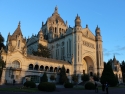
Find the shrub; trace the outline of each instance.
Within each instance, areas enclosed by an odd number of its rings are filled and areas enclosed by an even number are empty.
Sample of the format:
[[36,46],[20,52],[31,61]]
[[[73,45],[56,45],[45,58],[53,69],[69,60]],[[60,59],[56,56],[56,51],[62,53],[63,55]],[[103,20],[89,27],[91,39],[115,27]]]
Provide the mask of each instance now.
[[72,74],[72,79],[74,82],[75,83],[79,82],[78,81],[78,76],[74,74],[73,76]]
[[63,65],[60,72],[59,77],[59,82],[60,84],[64,84],[64,83],[68,82],[68,77],[67,79],[66,73],[65,66]]
[[85,85],[85,89],[90,90],[91,90],[95,89],[95,85],[93,83],[89,82],[88,81]]
[[105,83],[108,82],[108,84],[112,87],[116,86],[118,83],[118,81],[116,77],[113,72],[112,67],[110,64],[111,61],[107,61],[110,62],[106,64],[105,62],[104,67],[101,78],[100,81],[101,79],[101,83]]
[[99,81],[99,79],[98,75],[94,74],[93,77],[94,81]]
[[38,85],[38,89],[41,91],[49,91],[47,92],[55,91],[56,87],[54,83],[46,82],[42,82]]
[[24,84],[25,87],[35,88],[36,86],[36,84],[32,81],[26,81]]
[[83,74],[81,77],[82,81],[89,81],[89,75],[87,74]]
[[41,82],[48,82],[48,78],[46,74],[46,72],[44,72],[43,76],[41,78]]
[[73,88],[73,84],[71,83],[65,83],[64,86],[66,88]]

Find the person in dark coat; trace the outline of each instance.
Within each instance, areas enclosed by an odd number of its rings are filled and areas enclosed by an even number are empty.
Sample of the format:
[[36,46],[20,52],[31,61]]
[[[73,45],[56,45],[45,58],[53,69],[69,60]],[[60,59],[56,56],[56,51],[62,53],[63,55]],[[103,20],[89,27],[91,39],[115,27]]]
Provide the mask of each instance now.
[[103,82],[102,87],[102,91],[105,91],[105,84]]
[[15,85],[15,79],[13,79],[13,85]]
[[108,83],[106,82],[105,86],[106,90],[106,94],[108,94]]
[[95,92],[98,93],[98,85],[95,81]]

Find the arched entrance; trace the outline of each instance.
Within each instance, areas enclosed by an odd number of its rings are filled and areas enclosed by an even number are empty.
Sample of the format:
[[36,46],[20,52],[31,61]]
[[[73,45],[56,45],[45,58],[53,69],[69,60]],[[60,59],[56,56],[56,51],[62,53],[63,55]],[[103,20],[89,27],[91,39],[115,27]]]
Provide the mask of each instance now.
[[84,57],[82,63],[83,61],[83,74],[90,74],[88,75],[93,76],[94,70],[94,63],[91,57],[87,56]]

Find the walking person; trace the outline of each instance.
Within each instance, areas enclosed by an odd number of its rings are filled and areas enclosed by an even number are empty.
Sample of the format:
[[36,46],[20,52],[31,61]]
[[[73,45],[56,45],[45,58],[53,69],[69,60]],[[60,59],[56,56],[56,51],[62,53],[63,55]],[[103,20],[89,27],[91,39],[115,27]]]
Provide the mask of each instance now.
[[106,89],[106,94],[108,94],[108,85],[107,81],[105,85]]
[[13,79],[13,85],[15,85],[15,79]]
[[95,81],[95,92],[98,93],[98,85]]

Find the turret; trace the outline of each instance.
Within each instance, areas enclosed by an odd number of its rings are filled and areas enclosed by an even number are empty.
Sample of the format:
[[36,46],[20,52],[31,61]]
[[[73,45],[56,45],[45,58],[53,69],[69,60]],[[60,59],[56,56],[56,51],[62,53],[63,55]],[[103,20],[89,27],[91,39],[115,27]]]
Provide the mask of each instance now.
[[75,27],[78,27],[76,26],[81,27],[81,20],[79,16],[78,17],[78,13],[75,20]]
[[100,29],[98,26],[98,24],[95,31],[96,36],[96,40],[102,40],[101,36]]
[[42,30],[40,30],[39,33],[39,40],[43,40],[44,38],[44,36]]

